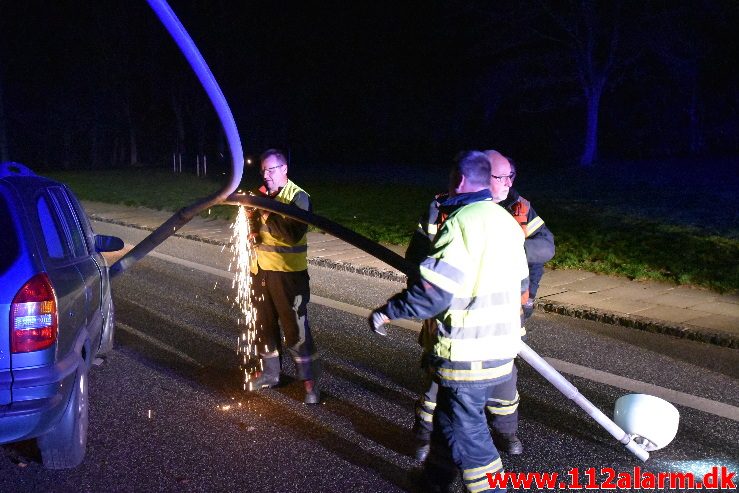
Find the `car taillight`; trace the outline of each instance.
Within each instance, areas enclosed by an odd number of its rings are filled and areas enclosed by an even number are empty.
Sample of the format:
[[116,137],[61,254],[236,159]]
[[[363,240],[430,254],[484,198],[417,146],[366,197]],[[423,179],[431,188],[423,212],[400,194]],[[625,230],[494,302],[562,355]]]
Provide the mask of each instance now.
[[30,279],[18,292],[13,299],[10,309],[11,351],[17,353],[36,351],[48,348],[57,340],[58,325],[57,302],[54,290],[48,277],[44,272]]

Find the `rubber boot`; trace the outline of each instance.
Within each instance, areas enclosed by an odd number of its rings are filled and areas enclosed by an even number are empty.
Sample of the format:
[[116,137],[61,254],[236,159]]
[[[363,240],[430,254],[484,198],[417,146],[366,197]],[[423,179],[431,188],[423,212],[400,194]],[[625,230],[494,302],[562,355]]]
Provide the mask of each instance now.
[[430,445],[431,425],[421,420],[417,414],[413,429],[414,433],[414,458],[418,461],[422,462],[425,461],[430,451]]
[[315,384],[315,380],[303,380],[305,390],[304,403],[309,405],[320,404],[320,392]]
[[495,438],[495,443],[497,448],[511,455],[518,455],[523,453],[523,447],[522,443],[515,433],[510,434],[498,434]]
[[416,460],[421,462],[425,461],[429,454],[430,450],[430,442],[424,441],[416,439],[414,446],[414,456]]
[[259,390],[265,388],[269,388],[277,386],[279,384],[280,374],[280,360],[279,356],[274,356],[272,357],[267,357],[262,359],[263,371],[257,376],[249,381],[249,390]]

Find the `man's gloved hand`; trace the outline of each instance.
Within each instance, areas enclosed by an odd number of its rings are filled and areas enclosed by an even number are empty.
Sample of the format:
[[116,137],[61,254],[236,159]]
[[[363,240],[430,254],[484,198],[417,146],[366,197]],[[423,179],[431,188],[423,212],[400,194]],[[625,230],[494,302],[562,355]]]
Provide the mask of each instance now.
[[388,323],[389,319],[385,314],[383,310],[384,307],[382,307],[372,311],[368,318],[369,325],[371,330],[376,333],[383,336],[387,336],[387,331],[383,324]]
[[533,314],[535,307],[535,303],[533,298],[529,298],[522,306],[523,312],[523,322],[524,322],[530,318]]

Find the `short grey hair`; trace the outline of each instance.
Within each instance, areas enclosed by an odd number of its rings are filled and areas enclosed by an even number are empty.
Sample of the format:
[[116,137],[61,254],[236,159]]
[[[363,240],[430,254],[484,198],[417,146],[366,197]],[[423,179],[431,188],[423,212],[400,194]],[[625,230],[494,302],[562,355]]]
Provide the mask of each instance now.
[[264,162],[264,161],[270,157],[273,157],[279,161],[281,165],[287,165],[288,163],[284,153],[280,149],[270,148],[262,153],[260,156],[260,163]]
[[453,172],[465,177],[471,184],[484,187],[488,187],[490,183],[491,171],[491,165],[489,159],[483,152],[477,151],[463,151],[456,156],[454,165]]

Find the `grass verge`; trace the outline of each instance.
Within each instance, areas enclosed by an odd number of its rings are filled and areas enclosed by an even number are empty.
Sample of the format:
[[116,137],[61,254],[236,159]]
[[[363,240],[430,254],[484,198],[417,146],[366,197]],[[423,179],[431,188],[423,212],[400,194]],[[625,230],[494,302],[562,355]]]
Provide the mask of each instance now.
[[[631,197],[644,196],[644,183],[633,189],[619,187],[617,200],[594,183],[592,176],[568,185],[540,179],[525,182],[529,186],[521,192],[529,198],[555,235],[558,252],[548,267],[579,269],[637,279],[663,281],[704,287],[721,292],[736,292],[739,288],[739,240],[730,232],[724,235],[710,224],[700,228],[689,221],[675,221],[650,215],[648,206],[633,207]],[[416,226],[418,217],[438,189],[425,185],[388,183],[366,177],[337,180],[324,176],[295,179],[312,197],[315,212],[377,241],[398,245],[406,244]],[[175,211],[217,190],[222,182],[158,170],[137,169],[88,172],[82,171],[51,172],[47,175],[69,184],[81,199]],[[662,188],[662,195],[655,196],[660,187],[653,187],[650,191],[655,209],[662,207],[659,199],[674,200],[672,188]],[[212,216],[231,220],[236,209],[230,206],[216,206],[210,212]],[[702,217],[701,202],[697,201],[687,215]],[[246,188],[254,188],[255,181],[241,184]]]

